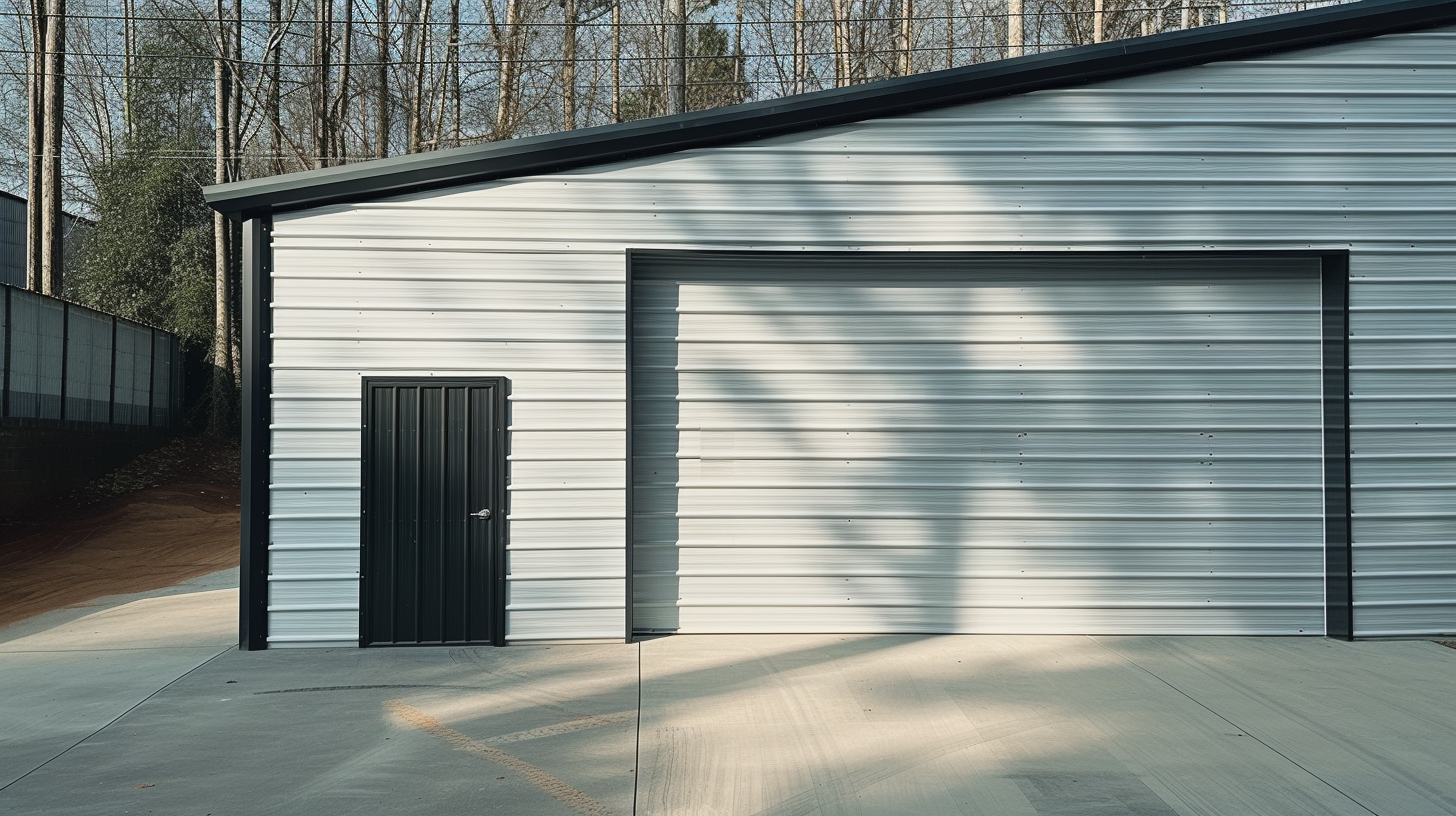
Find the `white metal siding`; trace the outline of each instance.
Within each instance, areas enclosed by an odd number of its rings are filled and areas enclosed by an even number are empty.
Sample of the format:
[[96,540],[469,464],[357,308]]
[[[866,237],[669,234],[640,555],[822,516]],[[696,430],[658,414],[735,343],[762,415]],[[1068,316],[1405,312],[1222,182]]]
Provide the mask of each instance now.
[[[1357,623],[1360,634],[1456,632],[1456,296],[1456,32],[1445,30],[1377,38],[1259,60],[1228,62],[639,161],[356,205],[321,208],[278,218],[276,234],[274,496],[301,492],[306,484],[357,484],[359,376],[371,373],[500,373],[513,378],[512,465],[581,462],[585,486],[555,485],[547,475],[512,493],[511,562],[533,571],[512,578],[511,636],[621,636],[621,608],[571,608],[623,576],[624,501],[624,250],[630,247],[857,250],[1350,248]],[[345,512],[284,514],[273,510],[273,584],[317,580],[348,597],[357,569],[358,523]],[[277,602],[269,620],[274,638],[311,642],[355,637],[354,609]],[[526,547],[536,553],[616,550],[615,562],[565,555],[550,567],[518,559]],[[617,483],[596,487],[604,462],[617,463]],[[523,595],[514,594],[525,575],[544,575]],[[578,597],[578,582],[598,583]]]
[[621,258],[509,251],[431,251],[349,247],[331,239],[289,238],[289,225],[308,222],[282,218],[277,227],[273,314],[274,375],[270,576],[270,644],[278,646],[358,640],[360,378],[369,375],[503,375],[509,378],[510,463],[508,636],[513,640],[622,637],[624,616],[623,477],[624,414],[622,324],[623,281],[611,264]]
[[1291,634],[1323,631],[1319,261],[1147,260],[1079,254],[1054,259],[760,255],[736,259],[677,253],[641,259],[634,297],[633,412],[636,625],[641,629],[689,632],[957,632]]

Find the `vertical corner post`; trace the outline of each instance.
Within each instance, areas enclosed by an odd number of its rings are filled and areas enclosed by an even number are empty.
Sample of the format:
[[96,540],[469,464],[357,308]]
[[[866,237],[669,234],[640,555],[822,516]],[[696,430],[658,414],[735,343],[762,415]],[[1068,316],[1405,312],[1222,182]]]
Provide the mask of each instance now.
[[246,650],[267,649],[268,632],[269,456],[271,444],[269,428],[271,385],[270,307],[272,263],[271,243],[272,221],[267,215],[248,218],[243,222],[242,259],[242,415],[241,420],[242,498],[240,570],[240,648]]
[[633,433],[634,423],[633,376],[634,294],[633,252],[628,248],[625,259],[624,340],[625,388],[624,392],[625,434],[624,466],[625,494],[624,507],[625,519],[624,562],[625,642],[633,643],[635,626],[634,617],[634,494]]

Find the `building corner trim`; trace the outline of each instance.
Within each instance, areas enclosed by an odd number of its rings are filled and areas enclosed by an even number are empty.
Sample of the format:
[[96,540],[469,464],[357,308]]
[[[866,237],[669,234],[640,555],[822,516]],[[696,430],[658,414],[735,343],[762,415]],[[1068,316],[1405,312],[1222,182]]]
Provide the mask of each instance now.
[[624,317],[624,395],[626,407],[626,422],[624,446],[624,483],[626,488],[624,502],[624,641],[631,644],[635,639],[634,602],[635,542],[634,514],[635,510],[635,471],[633,462],[634,394],[633,360],[634,348],[634,279],[633,270],[634,250],[628,247],[625,251],[623,271],[625,282]]
[[272,259],[271,239],[273,226],[269,215],[244,220],[242,232],[242,346],[241,463],[242,505],[240,553],[240,650],[263,650],[268,646],[268,630],[269,460],[270,444],[269,423],[271,391],[270,363],[271,359],[270,314]]

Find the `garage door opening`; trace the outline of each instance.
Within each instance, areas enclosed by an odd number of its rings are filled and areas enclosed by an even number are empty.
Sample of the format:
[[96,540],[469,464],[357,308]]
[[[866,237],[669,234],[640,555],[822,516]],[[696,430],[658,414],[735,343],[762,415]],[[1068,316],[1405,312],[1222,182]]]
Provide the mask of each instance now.
[[1339,613],[1348,606],[1348,481],[1344,474],[1344,256],[1309,253],[815,253],[633,252],[630,257],[631,542],[633,625],[637,632],[1125,633],[1132,634],[1344,634]]

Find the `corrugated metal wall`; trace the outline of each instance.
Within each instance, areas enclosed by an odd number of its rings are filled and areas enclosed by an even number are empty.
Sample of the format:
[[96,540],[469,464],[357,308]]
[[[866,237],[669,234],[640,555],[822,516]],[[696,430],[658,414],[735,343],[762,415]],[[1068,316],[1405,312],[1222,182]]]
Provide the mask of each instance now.
[[1351,249],[1356,622],[1360,634],[1456,632],[1456,180],[1456,31],[1383,37],[1260,60],[1225,63],[652,159],[383,202],[325,208],[278,218],[276,236],[271,629],[274,644],[350,641],[357,636],[358,378],[366,374],[498,374],[512,378],[509,637],[619,637],[623,632],[625,249],[631,247],[848,250]]
[[621,254],[540,252],[485,236],[472,217],[452,218],[436,212],[430,229],[381,224],[363,241],[311,235],[314,226],[338,219],[280,219],[275,243],[272,498],[271,521],[270,643],[277,646],[358,640],[359,392],[361,375],[501,375],[509,378],[510,469],[508,634],[512,639],[621,638],[624,618],[624,403]]
[[665,253],[634,260],[633,417],[636,627],[646,630],[694,632],[957,632],[1288,634],[1324,631],[1319,259],[1151,258],[1084,254],[973,256]]
[[27,247],[26,224],[26,200],[6,194],[0,194],[0,283],[24,288],[26,284],[26,253]]
[[179,402],[182,377],[179,340],[174,335],[85,307],[7,285],[0,285],[0,361],[0,380],[6,417],[136,425],[171,426]]

